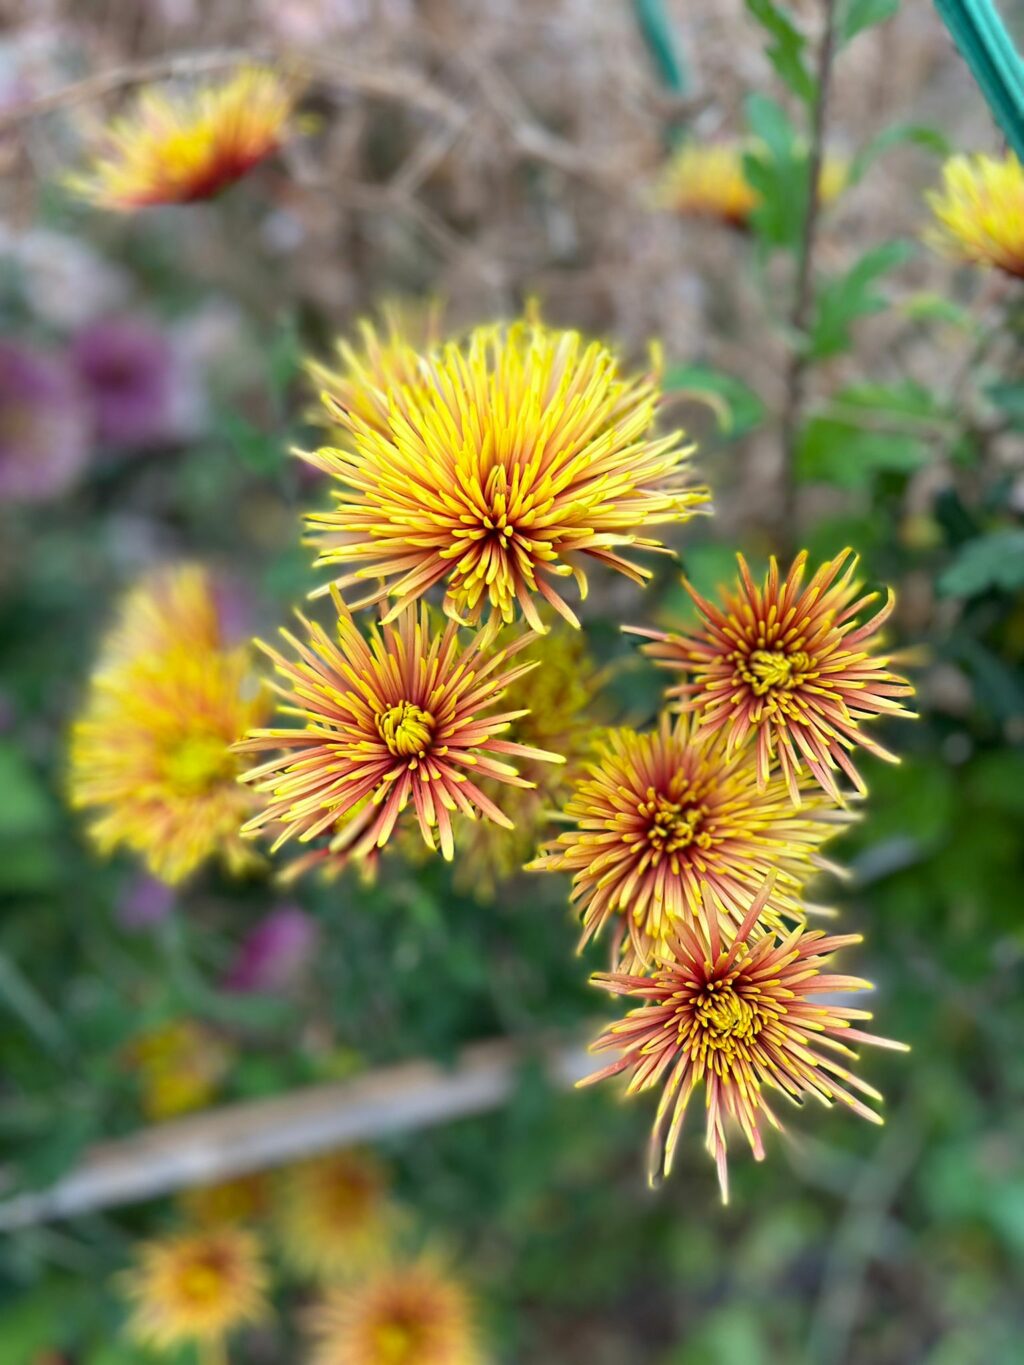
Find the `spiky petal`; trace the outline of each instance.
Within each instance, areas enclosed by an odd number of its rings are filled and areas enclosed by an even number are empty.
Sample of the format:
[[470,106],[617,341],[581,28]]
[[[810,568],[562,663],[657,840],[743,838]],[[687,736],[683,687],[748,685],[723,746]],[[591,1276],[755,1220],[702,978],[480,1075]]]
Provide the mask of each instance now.
[[948,159],[943,168],[943,187],[927,194],[927,201],[937,221],[926,237],[938,250],[955,261],[973,263],[997,269],[1017,278],[1024,278],[1024,168],[1012,152],[999,158],[959,155]]
[[761,1123],[782,1128],[763,1091],[777,1090],[795,1103],[811,1096],[827,1106],[838,1100],[871,1123],[883,1121],[858,1095],[880,1102],[882,1096],[844,1065],[858,1056],[847,1044],[866,1043],[906,1051],[904,1045],[863,1032],[858,1024],[872,1017],[865,1011],[822,1001],[819,997],[871,988],[866,980],[824,971],[831,953],[860,941],[857,935],[833,936],[799,927],[783,934],[759,927],[771,885],[767,881],[753,901],[731,944],[725,947],[714,914],[707,934],[699,921],[683,924],[669,943],[670,955],[647,976],[612,973],[595,974],[593,982],[611,993],[641,1003],[597,1038],[592,1050],[620,1052],[618,1060],[581,1082],[585,1085],[627,1072],[629,1095],[663,1085],[651,1141],[649,1173],[653,1183],[660,1171],[669,1176],[685,1115],[694,1092],[703,1087],[706,1115],[706,1147],[716,1164],[723,1201],[728,1199],[727,1126],[734,1123],[742,1129],[757,1160],[765,1158]]
[[887,761],[899,761],[866,732],[862,723],[880,716],[911,715],[897,699],[914,693],[907,680],[889,670],[890,658],[873,652],[879,633],[895,605],[892,592],[876,614],[860,619],[879,594],[863,594],[855,578],[859,558],[849,549],[822,565],[804,586],[808,554],[802,550],[783,580],[774,556],[764,583],[756,584],[742,555],[738,556],[740,576],[734,591],[721,590],[721,605],[707,601],[683,580],[701,616],[696,629],[688,635],[630,628],[654,642],[643,649],[662,666],[681,672],[684,679],[668,691],[683,710],[695,713],[702,733],[724,732],[730,752],[752,740],[756,751],[759,782],[768,784],[773,763],[779,762],[795,806],[802,802],[800,775],[807,770],[835,802],[844,801],[835,774],[844,772],[860,793],[866,790],[849,754],[858,746]]
[[[616,949],[622,943],[628,964],[641,965],[664,951],[667,939],[697,918],[705,922],[723,905],[732,927],[743,919],[749,900],[774,868],[779,874],[764,918],[768,924],[805,917],[804,884],[819,870],[829,867],[819,850],[847,819],[810,781],[800,780],[804,808],[794,812],[784,781],[777,775],[760,788],[753,753],[728,749],[721,735],[696,735],[696,724],[684,715],[672,720],[664,714],[656,731],[643,734],[627,729],[609,731],[597,747],[595,762],[587,764],[564,811],[577,827],[548,844],[530,868],[573,873],[573,899],[583,914],[583,943],[612,925]],[[709,885],[717,899],[709,906],[705,891]]]
[[294,661],[263,644],[284,684],[276,688],[302,727],[254,730],[238,748],[245,753],[280,751],[244,776],[265,799],[265,806],[242,831],[253,836],[267,829],[276,835],[274,850],[295,837],[303,843],[326,838],[325,856],[363,859],[388,842],[402,813],[412,804],[424,842],[450,860],[454,854],[453,815],[484,816],[510,828],[511,822],[478,784],[485,778],[520,787],[532,786],[505,759],[561,763],[561,756],[500,738],[522,711],[489,714],[507,688],[536,664],[510,662],[530,641],[528,633],[497,649],[492,629],[481,631],[463,648],[455,622],[434,631],[426,605],[407,607],[396,620],[362,634],[336,589],[337,644],[322,627],[300,616],[309,643],[282,632],[298,659]]
[[418,382],[390,388],[386,430],[378,406],[367,421],[352,403],[332,409],[351,439],[345,448],[324,448],[302,457],[340,482],[333,509],[307,518],[320,565],[342,567],[337,586],[379,583],[357,606],[393,597],[388,620],[437,583],[446,584],[445,610],[454,618],[477,623],[485,612],[510,623],[520,611],[535,631],[544,631],[537,600],[546,600],[575,626],[579,623],[561,591],[562,580],[574,576],[582,596],[587,590],[587,567],[602,562],[641,583],[650,573],[625,556],[630,549],[665,550],[660,540],[644,533],[651,527],[686,521],[708,495],[687,485],[683,463],[690,452],[678,432],[660,437],[653,432],[660,393],[654,375],[623,379],[615,355],[605,346],[527,318],[512,325],[478,327],[464,345],[450,343],[421,358]]
[[310,1159],[282,1170],[276,1181],[274,1219],[284,1255],[295,1271],[319,1280],[330,1280],[364,1273],[384,1261],[400,1218],[390,1195],[388,1174],[383,1166],[371,1152],[350,1148]]

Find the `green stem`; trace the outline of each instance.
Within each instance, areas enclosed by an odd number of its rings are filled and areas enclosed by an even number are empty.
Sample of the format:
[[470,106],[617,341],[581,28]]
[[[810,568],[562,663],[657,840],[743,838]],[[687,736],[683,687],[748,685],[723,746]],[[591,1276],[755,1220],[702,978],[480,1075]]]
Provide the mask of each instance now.
[[1024,65],[1005,27],[993,0],[935,0],[935,6],[1016,155],[1024,161]]
[[673,28],[664,8],[663,0],[634,0],[634,9],[639,27],[662,82],[670,90],[681,95],[686,93],[689,83],[684,63]]
[[795,538],[797,501],[796,454],[803,404],[806,360],[805,334],[814,301],[813,266],[820,206],[819,187],[824,154],[825,131],[836,45],[836,0],[825,0],[825,22],[818,53],[816,93],[813,107],[806,204],[797,264],[797,276],[790,322],[792,348],[786,376],[780,436],[783,462],[781,478],[782,488],[779,528],[780,549],[787,550]]

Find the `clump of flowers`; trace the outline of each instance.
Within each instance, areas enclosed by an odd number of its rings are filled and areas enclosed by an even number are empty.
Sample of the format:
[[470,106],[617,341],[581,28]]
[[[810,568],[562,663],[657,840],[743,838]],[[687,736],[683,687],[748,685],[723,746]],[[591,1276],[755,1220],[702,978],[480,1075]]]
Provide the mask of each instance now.
[[863,620],[863,613],[877,601],[877,593],[863,594],[856,578],[858,558],[849,548],[817,570],[805,585],[808,554],[801,551],[784,579],[773,556],[764,583],[756,584],[742,555],[738,556],[741,575],[734,591],[723,593],[721,606],[707,601],[683,580],[700,614],[699,625],[688,635],[647,630],[634,631],[655,641],[645,651],[663,666],[683,673],[683,680],[668,693],[682,709],[695,713],[702,733],[724,732],[729,751],[754,740],[759,783],[766,785],[773,764],[778,762],[795,806],[802,802],[800,775],[807,770],[835,802],[842,802],[836,775],[845,774],[861,794],[867,790],[849,755],[858,746],[889,762],[898,760],[865,731],[863,723],[877,717],[909,714],[898,699],[913,694],[908,681],[889,670],[890,658],[875,651],[877,636],[895,606],[892,592],[876,614]]
[[240,837],[239,826],[252,809],[252,796],[237,783],[242,764],[230,746],[243,734],[268,716],[268,699],[253,681],[249,649],[226,645],[212,580],[201,568],[186,566],[157,573],[128,595],[97,663],[84,706],[72,729],[70,752],[70,796],[73,807],[93,813],[90,836],[105,855],[122,846],[141,858],[152,875],[175,885],[208,859],[218,855],[232,873],[243,872],[255,862],[252,848]]
[[1024,278],[1024,167],[1011,151],[1000,157],[956,155],[944,164],[942,189],[929,192],[927,201],[937,222],[927,236],[933,245],[952,260],[995,268],[1017,278]]
[[243,67],[227,81],[206,84],[191,92],[171,95],[151,87],[144,89],[129,112],[109,124],[94,164],[83,173],[69,177],[69,186],[84,198],[107,210],[128,211],[159,204],[180,204],[210,198],[238,180],[280,148],[294,128],[295,87],[273,70],[252,65]]
[[[572,900],[582,913],[584,943],[613,924],[613,960],[623,948],[638,967],[669,950],[666,943],[681,925],[698,919],[706,926],[717,916],[719,904],[735,924],[743,920],[751,897],[772,872],[778,873],[772,898],[762,917],[768,926],[805,918],[804,883],[829,865],[821,856],[820,847],[840,829],[844,815],[806,779],[801,779],[803,809],[793,811],[784,779],[777,773],[761,787],[751,750],[729,750],[721,736],[699,734],[690,718],[663,715],[655,731],[611,730],[598,744],[595,760],[586,766],[564,810],[577,826],[547,845],[532,869],[573,872]],[[713,907],[705,902],[709,887],[717,899]]]
[[686,521],[707,498],[707,491],[689,486],[684,463],[691,451],[677,432],[659,436],[655,431],[659,394],[656,374],[622,377],[615,354],[598,342],[586,343],[577,332],[551,329],[532,316],[510,325],[478,327],[463,345],[452,341],[419,358],[415,383],[403,383],[410,360],[406,355],[387,395],[387,414],[379,394],[362,395],[372,408],[367,419],[350,398],[329,406],[350,440],[302,456],[340,483],[333,509],[307,518],[319,565],[342,567],[338,589],[378,582],[356,607],[394,598],[383,619],[390,620],[432,587],[444,583],[446,612],[455,619],[477,624],[485,614],[510,623],[520,612],[535,631],[544,632],[537,601],[546,601],[575,627],[579,622],[560,589],[571,576],[585,595],[588,567],[601,563],[642,583],[650,572],[626,556],[632,550],[664,550],[652,528]]
[[196,1186],[183,1192],[179,1200],[182,1210],[192,1222],[201,1226],[252,1224],[259,1222],[266,1216],[270,1206],[270,1183],[265,1172],[257,1171],[212,1185]]
[[619,1051],[618,1059],[586,1080],[585,1084],[629,1072],[628,1094],[663,1085],[651,1142],[650,1175],[669,1174],[688,1105],[695,1090],[703,1086],[707,1149],[716,1163],[723,1200],[728,1199],[727,1126],[734,1123],[745,1135],[757,1161],[765,1156],[760,1123],[782,1127],[765,1098],[765,1089],[778,1091],[797,1104],[809,1096],[829,1106],[836,1099],[870,1122],[882,1121],[853,1091],[879,1102],[882,1096],[843,1064],[857,1058],[849,1043],[865,1043],[904,1050],[904,1045],[863,1032],[857,1025],[872,1016],[862,1010],[820,1001],[820,996],[871,988],[869,982],[823,970],[833,952],[861,941],[858,935],[832,936],[798,927],[784,934],[764,927],[762,916],[770,895],[770,880],[756,895],[729,945],[723,941],[717,914],[709,915],[706,929],[700,921],[680,922],[667,957],[646,976],[616,972],[595,974],[595,985],[641,1003],[597,1038],[594,1051]]
[[393,1258],[373,1274],[357,1282],[334,1289],[309,1317],[314,1346],[311,1365],[482,1365],[483,1357],[470,1296],[462,1283],[435,1258],[425,1255],[411,1260]]
[[165,1351],[188,1345],[221,1351],[228,1336],[237,1329],[263,1320],[269,1309],[266,1294],[268,1279],[260,1245],[254,1234],[237,1227],[222,1225],[190,1233],[178,1234],[142,1244],[136,1249],[134,1266],[121,1277],[122,1290],[131,1305],[128,1333],[142,1346]]
[[284,1255],[297,1272],[323,1281],[356,1275],[380,1264],[387,1254],[399,1216],[390,1196],[387,1171],[371,1153],[352,1149],[337,1152],[296,1164],[282,1172],[276,1184],[274,1218]]
[[521,710],[493,712],[506,690],[536,664],[511,662],[531,639],[524,634],[501,648],[494,647],[494,631],[480,631],[464,646],[454,621],[436,630],[426,607],[407,606],[398,619],[362,634],[338,592],[334,592],[337,644],[321,626],[301,618],[309,643],[282,632],[298,659],[294,661],[264,645],[285,685],[278,688],[302,728],[254,729],[238,748],[242,753],[277,751],[274,757],[245,773],[245,781],[266,798],[262,809],[244,826],[244,834],[273,833],[275,850],[295,837],[303,844],[324,837],[327,846],[314,856],[366,858],[387,844],[403,811],[411,804],[424,842],[450,860],[454,857],[454,816],[484,817],[510,828],[510,820],[479,785],[484,778],[515,787],[531,787],[505,759],[561,763],[560,756],[502,738]]

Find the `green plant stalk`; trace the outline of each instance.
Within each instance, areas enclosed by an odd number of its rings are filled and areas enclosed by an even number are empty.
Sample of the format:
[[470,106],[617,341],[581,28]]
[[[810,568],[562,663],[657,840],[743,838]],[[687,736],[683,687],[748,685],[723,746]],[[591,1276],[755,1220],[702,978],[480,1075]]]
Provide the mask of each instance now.
[[1024,161],[1024,64],[1013,43],[992,0],[935,0],[935,6],[1017,157]]

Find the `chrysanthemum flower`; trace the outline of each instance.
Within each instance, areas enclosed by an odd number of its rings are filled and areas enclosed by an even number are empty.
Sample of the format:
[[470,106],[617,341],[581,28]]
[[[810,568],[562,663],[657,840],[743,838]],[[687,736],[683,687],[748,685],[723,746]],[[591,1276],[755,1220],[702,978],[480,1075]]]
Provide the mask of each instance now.
[[393,303],[382,308],[383,326],[379,328],[365,318],[358,323],[359,346],[339,337],[335,344],[338,360],[336,369],[315,360],[308,360],[306,367],[308,375],[317,388],[322,405],[320,415],[328,424],[348,429],[353,417],[388,439],[392,396],[395,391],[415,389],[423,380],[421,358],[435,349],[440,340],[440,308],[436,303],[419,305]]
[[177,1020],[150,1030],[137,1039],[126,1052],[126,1061],[138,1078],[143,1110],[151,1120],[167,1119],[202,1108],[210,1103],[230,1065],[231,1055],[223,1040],[213,1031],[198,1021],[186,1018]]
[[56,356],[7,340],[0,340],[0,503],[40,502],[60,496],[78,481],[87,465],[90,451],[90,417],[87,403],[72,371]]
[[564,810],[577,827],[548,844],[530,868],[573,873],[572,899],[582,911],[584,944],[613,921],[616,953],[625,938],[626,962],[638,966],[663,953],[667,939],[697,918],[705,923],[718,912],[708,906],[705,892],[709,886],[734,925],[743,919],[751,898],[774,869],[779,873],[765,916],[767,924],[804,917],[803,884],[820,869],[831,868],[818,851],[847,817],[811,784],[802,781],[803,809],[794,812],[784,780],[777,776],[760,788],[752,752],[728,750],[721,736],[696,736],[694,724],[684,715],[673,722],[664,714],[658,729],[645,735],[628,729],[608,731]]
[[215,1226],[253,1223],[263,1219],[269,1207],[270,1186],[265,1172],[253,1172],[212,1185],[200,1186],[183,1191],[178,1201],[184,1213],[195,1223],[204,1226]]
[[83,711],[72,729],[70,752],[70,797],[73,807],[96,813],[89,832],[102,854],[123,846],[140,857],[155,877],[178,884],[210,856],[219,855],[231,872],[242,872],[257,860],[238,830],[253,806],[252,795],[237,784],[241,762],[230,746],[249,728],[262,722],[270,712],[267,697],[254,686],[248,649],[224,647],[212,583],[202,569],[186,567],[156,575],[129,596],[101,654]]
[[997,268],[1015,277],[1024,278],[1024,168],[1012,152],[998,159],[982,155],[970,156],[960,155],[950,158],[943,167],[943,188],[927,194],[927,201],[938,223],[927,236],[936,248],[954,260]]
[[449,343],[420,359],[418,382],[390,389],[386,430],[378,399],[368,422],[351,407],[335,409],[351,437],[351,449],[325,448],[302,457],[340,482],[335,509],[308,517],[319,564],[344,566],[338,587],[380,580],[359,606],[393,597],[389,620],[435,584],[445,581],[447,614],[474,623],[485,610],[509,623],[520,609],[534,630],[544,631],[535,598],[545,599],[574,626],[578,621],[556,585],[571,575],[585,595],[587,565],[602,562],[641,583],[650,575],[623,554],[630,549],[665,550],[660,540],[643,533],[653,526],[686,521],[708,495],[685,484],[684,462],[690,451],[675,434],[654,435],[659,393],[654,375],[621,378],[615,355],[604,346],[529,318],[511,325],[478,327],[464,345]]
[[757,1161],[765,1157],[760,1121],[782,1128],[763,1096],[765,1087],[780,1091],[796,1104],[811,1095],[828,1107],[836,1098],[873,1123],[883,1120],[846,1087],[879,1102],[881,1095],[841,1064],[857,1056],[846,1044],[857,1041],[906,1051],[905,1045],[868,1034],[850,1024],[872,1018],[868,1012],[831,1003],[818,1003],[814,997],[872,988],[866,980],[823,972],[830,954],[861,939],[858,935],[833,936],[799,927],[783,935],[763,930],[762,914],[770,892],[767,881],[752,903],[730,947],[723,946],[717,915],[710,915],[707,936],[699,922],[683,923],[670,943],[671,955],[647,976],[597,973],[592,982],[614,994],[643,1002],[598,1037],[592,1050],[622,1053],[615,1062],[581,1082],[586,1085],[623,1072],[630,1072],[629,1095],[664,1084],[652,1135],[649,1172],[652,1183],[661,1170],[668,1177],[686,1111],[694,1091],[704,1083],[707,1149],[716,1162],[723,1200],[728,1200],[726,1124],[734,1122],[743,1130]]
[[530,788],[510,788],[504,793],[496,782],[484,782],[484,791],[498,801],[515,826],[509,830],[491,821],[460,821],[457,830],[460,852],[455,871],[455,884],[459,889],[485,899],[491,899],[500,883],[522,869],[525,862],[535,854],[541,834],[547,829],[549,813],[562,804],[581,771],[583,758],[590,753],[599,732],[598,697],[603,679],[577,632],[553,631],[531,643],[527,657],[538,666],[510,688],[505,702],[526,712],[511,725],[510,738],[534,748],[555,749],[565,758],[564,766],[536,766],[530,771],[537,785]]
[[468,1291],[441,1264],[427,1256],[408,1262],[393,1262],[360,1282],[335,1289],[309,1317],[315,1344],[311,1365],[482,1365],[483,1358]]
[[120,1278],[123,1291],[133,1306],[127,1332],[142,1345],[164,1351],[191,1343],[205,1347],[222,1344],[227,1335],[244,1325],[257,1323],[267,1314],[267,1277],[259,1241],[250,1233],[239,1228],[224,1226],[143,1243],[136,1250],[136,1264]]
[[[747,180],[744,168],[744,156],[757,146],[753,143],[724,141],[701,144],[689,141],[682,144],[663,171],[655,193],[657,205],[681,216],[711,219],[739,228],[746,228],[754,211],[762,204],[761,195]],[[837,198],[848,182],[849,168],[845,160],[827,154],[821,165],[818,191],[820,203],[827,204]]]
[[702,618],[689,636],[630,628],[631,632],[654,640],[644,651],[665,667],[682,671],[686,677],[668,693],[679,700],[681,709],[696,713],[702,732],[724,731],[730,752],[755,736],[759,782],[767,784],[773,761],[777,758],[796,806],[802,798],[799,776],[806,768],[837,803],[843,799],[833,774],[842,769],[862,794],[866,789],[849,756],[857,745],[890,762],[899,761],[865,732],[861,723],[880,715],[910,715],[896,698],[913,695],[909,682],[889,670],[890,658],[869,651],[895,604],[890,590],[885,606],[859,625],[858,618],[878,597],[877,592],[864,595],[854,577],[859,558],[849,549],[822,565],[804,587],[808,552],[801,552],[782,581],[774,556],[762,587],[755,584],[743,556],[739,555],[740,579],[734,592],[722,591],[722,606],[709,603],[683,580]]
[[238,748],[245,753],[279,750],[277,756],[246,773],[244,778],[267,798],[264,808],[243,829],[251,835],[267,829],[276,833],[275,850],[296,836],[302,844],[327,836],[325,855],[361,859],[387,844],[403,811],[411,802],[425,843],[451,861],[454,851],[452,814],[482,815],[508,828],[511,822],[478,784],[488,778],[513,786],[531,787],[504,758],[561,763],[561,756],[499,738],[522,711],[487,714],[510,686],[536,665],[529,661],[509,667],[512,658],[531,641],[526,634],[503,648],[492,648],[494,631],[484,629],[463,648],[454,622],[435,632],[426,606],[406,608],[397,622],[361,633],[336,589],[337,645],[322,627],[299,617],[309,635],[309,645],[282,631],[299,658],[295,663],[263,644],[285,684],[276,688],[303,727],[254,730]]
[[69,178],[69,187],[97,205],[122,212],[159,204],[179,204],[209,198],[236,181],[279,148],[291,131],[295,89],[271,69],[247,65],[225,82],[204,86],[186,95],[168,95],[151,87],[142,91],[130,113],[113,121],[107,129],[104,147],[88,172]]
[[387,1253],[399,1217],[389,1195],[389,1184],[384,1167],[370,1152],[347,1150],[304,1161],[284,1170],[278,1177],[275,1220],[284,1255],[298,1273],[323,1280],[358,1274],[380,1264]]

